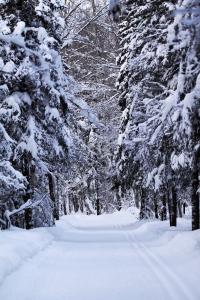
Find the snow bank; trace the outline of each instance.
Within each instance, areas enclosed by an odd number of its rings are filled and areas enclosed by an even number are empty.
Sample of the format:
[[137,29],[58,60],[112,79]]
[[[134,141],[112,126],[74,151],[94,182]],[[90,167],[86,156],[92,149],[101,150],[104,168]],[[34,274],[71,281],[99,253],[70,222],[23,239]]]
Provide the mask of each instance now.
[[119,230],[123,228],[125,229],[131,228],[135,223],[137,219],[137,211],[133,214],[126,210],[118,212],[116,212],[112,214],[107,214],[101,215],[97,217],[96,215],[92,215],[86,216],[88,215],[77,214],[66,217],[73,228],[85,230],[85,229],[92,230],[110,230],[117,229]]
[[31,258],[38,254],[41,251],[50,245],[53,239],[53,237],[45,228],[37,229],[32,230],[28,231],[12,227],[11,230],[4,231],[0,231],[0,285],[4,279],[13,272],[22,266],[26,261],[26,260]]

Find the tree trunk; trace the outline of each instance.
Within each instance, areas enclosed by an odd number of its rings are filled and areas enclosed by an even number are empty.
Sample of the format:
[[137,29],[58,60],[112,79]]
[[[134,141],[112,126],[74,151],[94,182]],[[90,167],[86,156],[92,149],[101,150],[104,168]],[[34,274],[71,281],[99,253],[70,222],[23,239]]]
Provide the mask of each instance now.
[[49,173],[48,175],[49,183],[49,191],[51,199],[53,203],[53,217],[57,220],[59,220],[59,210],[58,205],[56,200],[55,189],[55,185],[53,175]]
[[[25,177],[26,175],[26,177],[28,181],[27,191],[23,198],[25,204],[29,199],[33,198],[34,190],[35,187],[37,183],[36,181],[35,172],[35,166],[32,161],[32,157],[30,153],[25,151],[22,157],[22,172]],[[26,209],[24,213],[24,224],[26,229],[32,229],[33,227],[32,212],[32,208],[28,208],[30,209]],[[19,222],[20,224],[21,219],[20,215],[16,217],[19,218]]]
[[98,183],[97,179],[95,182],[96,192],[95,190],[96,196],[96,209],[97,215],[101,215],[101,208],[99,196]]
[[177,202],[178,210],[178,217],[182,218],[183,216],[182,210],[182,206],[180,200]]
[[159,218],[158,211],[158,206],[156,194],[153,194],[154,202],[154,208],[155,218],[158,219]]
[[194,158],[192,172],[192,200],[191,198],[192,206],[192,230],[196,230],[200,228],[200,224],[199,220],[200,216],[199,211],[199,196],[198,192],[199,182],[199,176],[198,165],[199,163],[198,158],[200,150],[194,153]]
[[32,208],[27,208],[29,209],[25,209],[25,226],[27,230],[28,228],[28,230],[33,228],[32,215]]
[[141,189],[141,191],[140,195],[141,199],[140,204],[141,202],[140,213],[140,220],[147,218],[146,211],[146,194],[144,189]]
[[162,199],[162,203],[161,218],[162,222],[163,221],[167,220],[167,213],[166,200],[166,196],[167,195],[163,194]]
[[96,207],[97,215],[101,215],[100,202],[98,198],[97,197],[96,203]]
[[63,205],[63,209],[64,215],[67,215],[67,209],[66,204],[66,200],[64,198]]
[[177,226],[177,199],[175,187],[172,187],[171,192],[171,206],[170,221],[170,226]]
[[117,201],[116,205],[116,209],[119,211],[120,211],[122,207],[121,194],[121,186],[118,186],[116,190],[116,194],[115,192],[116,198],[116,203]]
[[138,208],[138,210],[140,206],[139,201],[139,193],[137,189],[133,190],[133,191],[135,203],[136,208]]
[[78,199],[76,194],[73,194],[72,196],[72,200],[74,208],[74,212],[77,213],[79,210],[79,204]]

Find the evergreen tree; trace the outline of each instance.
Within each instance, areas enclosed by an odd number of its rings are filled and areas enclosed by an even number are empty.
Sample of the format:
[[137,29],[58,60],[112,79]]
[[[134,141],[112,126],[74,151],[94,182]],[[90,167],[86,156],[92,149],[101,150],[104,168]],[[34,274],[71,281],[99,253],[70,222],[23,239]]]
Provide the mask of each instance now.
[[0,100],[1,140],[1,168],[2,176],[0,176],[1,206],[1,215],[7,210],[19,209],[25,202],[24,213],[13,217],[13,223],[19,226],[30,228],[43,225],[52,225],[55,218],[59,219],[59,207],[56,183],[61,174],[66,178],[69,160],[73,155],[72,149],[73,139],[70,130],[71,114],[68,107],[69,100],[73,97],[70,79],[64,75],[60,53],[61,38],[64,25],[64,21],[59,14],[65,1],[55,0],[29,0],[25,1],[16,0],[12,1],[1,1],[0,7],[1,17],[0,22],[1,26],[0,41]]
[[199,183],[197,179],[199,170],[199,120],[198,110],[199,104],[197,86],[199,71],[199,59],[198,55],[199,39],[199,27],[198,23],[199,5],[198,1],[173,1],[166,3],[162,1],[126,1],[126,12],[121,27],[120,33],[122,41],[122,49],[118,61],[121,66],[121,70],[118,80],[118,87],[121,94],[120,99],[120,105],[123,111],[116,162],[117,172],[113,183],[119,189],[124,191],[125,197],[128,191],[133,188],[137,204],[140,204],[140,217],[143,218],[151,215],[152,210],[156,218],[160,215],[161,219],[166,219],[166,210],[168,206],[170,218],[170,225],[176,226],[177,211],[182,215],[181,206],[185,203],[185,199],[181,200],[182,191],[185,190],[186,200],[193,203],[193,229],[198,227],[199,213],[198,204],[198,189]]

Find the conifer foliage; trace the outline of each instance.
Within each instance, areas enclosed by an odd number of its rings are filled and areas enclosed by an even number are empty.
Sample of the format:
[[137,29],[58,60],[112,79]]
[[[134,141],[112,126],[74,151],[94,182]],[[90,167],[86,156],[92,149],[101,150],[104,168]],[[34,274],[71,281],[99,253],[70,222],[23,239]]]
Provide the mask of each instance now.
[[1,0],[0,5],[0,119],[0,137],[1,141],[0,158],[0,216],[5,227],[11,216],[13,224],[30,229],[36,226],[43,226],[52,225],[55,218],[59,219],[58,187],[56,183],[62,178],[66,176],[69,159],[72,154],[72,138],[69,126],[70,113],[68,107],[69,100],[73,97],[70,81],[63,73],[60,52],[61,39],[64,22],[59,13],[65,1],[55,0]]
[[[70,210],[75,212],[79,210],[83,212],[100,214],[108,211],[112,211],[114,206],[113,199],[111,172],[110,172],[112,153],[116,143],[118,126],[120,113],[117,103],[118,94],[115,85],[117,74],[119,69],[115,62],[118,49],[117,26],[112,22],[112,17],[108,17],[108,11],[107,0],[85,0],[78,5],[76,0],[67,2],[68,11],[66,9],[66,25],[65,36],[63,46],[63,60],[68,71],[75,79],[79,84],[76,96],[86,102],[90,107],[90,116],[93,110],[93,118],[89,117],[82,113],[76,115],[80,129],[80,133],[87,147],[88,156],[84,158],[84,163],[75,168],[74,180],[71,178],[69,186]],[[108,7],[112,10],[114,3]]]
[[[39,226],[52,226],[60,215],[76,212],[99,214],[121,208],[134,202],[140,210],[140,219],[152,217],[164,220],[169,218],[171,226],[176,226],[177,216],[181,217],[185,213],[186,207],[192,207],[192,230],[200,228],[199,204],[200,152],[200,22],[200,0],[192,0],[149,1],[143,0],[86,0],[82,2],[58,0],[0,0],[0,227],[7,228],[12,224],[28,229]],[[114,141],[117,134],[120,107],[122,111],[117,147]],[[115,63],[115,54],[119,53],[117,67]],[[117,91],[114,83],[118,70]],[[118,51],[119,35],[122,47]],[[115,103],[119,97],[119,106]]]
[[117,195],[123,199],[133,190],[136,204],[140,209],[140,217],[145,218],[153,215],[157,218],[166,219],[168,210],[171,225],[176,226],[177,213],[180,217],[186,205],[192,204],[192,229],[199,229],[199,170],[200,166],[199,145],[200,138],[199,93],[199,76],[200,60],[199,53],[200,41],[199,37],[200,31],[199,25],[200,15],[199,1],[136,1],[128,0],[125,6],[125,12],[120,30],[121,40],[121,54],[118,59],[121,69],[118,81],[118,88],[121,94],[119,103],[123,111],[117,152],[115,158],[117,171],[113,180]]

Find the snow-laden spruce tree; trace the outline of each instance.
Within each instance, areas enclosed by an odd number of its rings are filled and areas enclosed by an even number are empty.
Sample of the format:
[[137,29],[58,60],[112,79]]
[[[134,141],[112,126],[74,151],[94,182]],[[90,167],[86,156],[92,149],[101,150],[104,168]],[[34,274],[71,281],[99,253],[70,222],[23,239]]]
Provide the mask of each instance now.
[[175,10],[175,15],[173,23],[168,28],[168,41],[171,55],[176,57],[176,71],[173,78],[174,82],[174,91],[171,97],[169,114],[173,123],[173,137],[174,145],[171,157],[171,164],[177,178],[180,188],[185,191],[190,190],[190,195],[192,207],[192,230],[200,229],[199,200],[199,192],[200,182],[199,178],[200,170],[200,87],[200,58],[199,54],[200,44],[200,1],[194,0],[183,0],[176,3]]
[[121,93],[120,102],[123,111],[118,150],[116,154],[117,171],[114,180],[114,184],[117,188],[117,192],[121,197],[126,194],[128,189],[133,188],[137,204],[141,207],[141,218],[150,215],[153,210],[156,217],[160,214],[162,219],[166,219],[166,209],[169,208],[170,224],[176,226],[177,208],[181,216],[181,206],[186,202],[193,203],[193,219],[199,220],[197,204],[198,200],[198,189],[199,133],[199,117],[198,112],[199,100],[198,91],[199,61],[198,53],[199,43],[199,27],[198,23],[199,1],[171,1],[167,3],[162,1],[126,1],[126,14],[121,26],[122,50],[118,60],[121,67],[118,83],[119,89]]
[[159,58],[160,53],[166,42],[167,35],[166,30],[169,19],[169,8],[161,1],[154,1],[150,2],[142,1],[127,1],[126,10],[120,31],[122,42],[121,54],[118,59],[118,62],[121,66],[120,74],[118,80],[118,87],[121,94],[119,103],[123,111],[122,120],[118,144],[119,144],[116,156],[117,168],[117,172],[114,184],[118,189],[117,193],[122,198],[128,189],[133,189],[136,199],[136,203],[140,203],[141,213],[141,218],[147,217],[154,208],[156,216],[157,214],[157,199],[154,191],[148,193],[147,179],[149,170],[157,168],[161,173],[162,167],[162,160],[159,154],[155,149],[159,149],[154,145],[150,146],[150,137],[157,126],[155,119],[160,108],[162,100],[166,97],[167,91],[165,85],[168,68],[166,62],[163,58]]
[[0,210],[2,219],[6,210],[11,211],[20,207],[25,203],[27,204],[20,215],[13,216],[13,222],[17,225],[28,228],[35,226],[53,224],[54,218],[59,219],[58,190],[56,183],[67,173],[69,158],[72,146],[72,140],[69,127],[69,121],[70,115],[67,102],[73,97],[71,90],[73,86],[70,81],[63,73],[60,51],[60,46],[64,21],[59,14],[65,1],[59,0],[2,0],[0,4],[0,125],[1,148],[0,153]]

